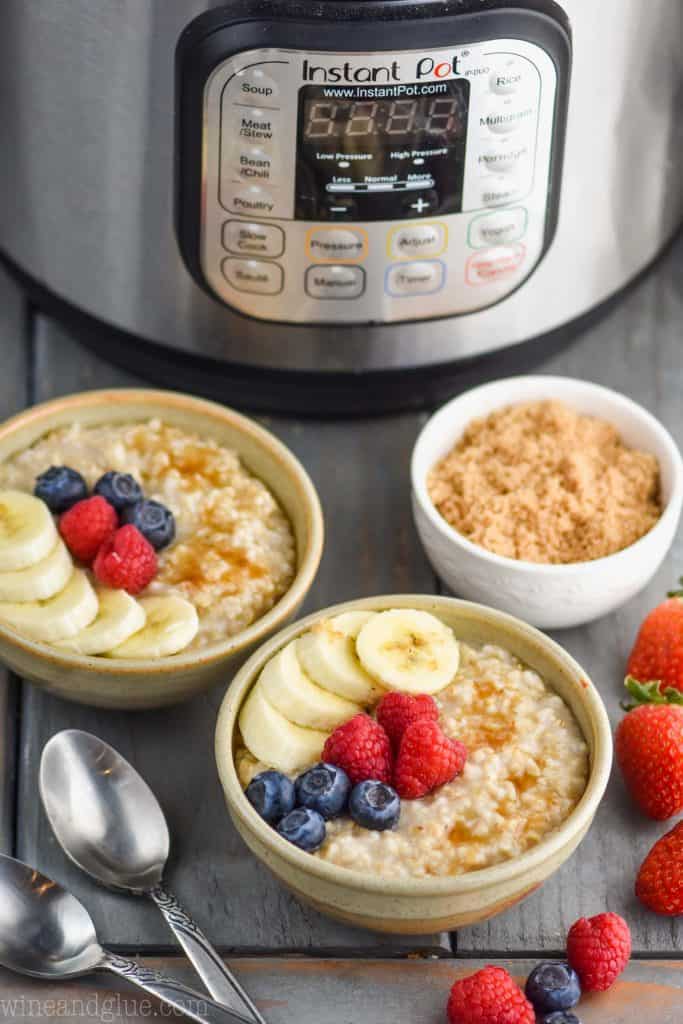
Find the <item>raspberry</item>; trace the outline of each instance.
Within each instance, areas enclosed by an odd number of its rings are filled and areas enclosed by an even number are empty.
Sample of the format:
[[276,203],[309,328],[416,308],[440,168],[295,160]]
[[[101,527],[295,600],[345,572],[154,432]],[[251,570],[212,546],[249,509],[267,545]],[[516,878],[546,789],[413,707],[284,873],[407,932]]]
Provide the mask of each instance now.
[[118,527],[118,518],[115,509],[101,496],[94,496],[77,502],[60,517],[59,530],[69,550],[76,559],[89,564],[97,553],[101,545]]
[[532,1005],[507,971],[502,968],[494,966],[488,966],[468,977],[454,983],[451,989],[447,1010],[449,1024],[535,1024],[535,1014]]
[[587,992],[606,991],[623,971],[628,963],[631,953],[631,936],[629,926],[623,918],[614,913],[604,913],[588,919],[580,918],[570,929],[567,941],[567,954],[569,962],[579,976],[583,990]]
[[353,785],[368,780],[374,780],[390,784],[392,780],[392,758],[390,742],[383,728],[367,714],[358,714],[338,728],[328,737],[323,750],[322,760],[341,768],[347,773]]
[[443,732],[438,723],[422,719],[409,724],[402,737],[395,768],[394,786],[402,799],[417,799],[429,793],[439,786],[451,781],[463,770],[467,757],[467,749],[462,743],[449,739]]
[[127,525],[120,528],[103,543],[96,555],[93,567],[97,579],[103,584],[113,588],[126,590],[129,594],[136,594],[145,588],[157,573],[157,559],[155,550],[134,525]]
[[377,708],[376,715],[378,721],[389,737],[394,752],[398,751],[401,739],[407,726],[414,721],[421,720],[438,721],[439,712],[436,704],[432,697],[427,695],[414,696],[397,692],[389,692],[382,698]]

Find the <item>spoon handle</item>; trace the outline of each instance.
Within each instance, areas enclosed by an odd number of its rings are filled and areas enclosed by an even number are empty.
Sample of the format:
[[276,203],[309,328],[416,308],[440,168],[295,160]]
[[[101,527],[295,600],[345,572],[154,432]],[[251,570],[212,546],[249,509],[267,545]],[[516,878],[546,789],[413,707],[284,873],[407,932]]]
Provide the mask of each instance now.
[[225,964],[217,952],[195,922],[182,908],[175,897],[159,884],[149,891],[148,895],[154,901],[212,997],[217,1001],[233,1009],[238,1013],[248,1015],[255,1024],[265,1024],[264,1019],[238,981]]
[[178,982],[142,965],[106,951],[98,967],[123,978],[147,993],[159,999],[199,1024],[253,1024],[250,1018],[216,1002]]

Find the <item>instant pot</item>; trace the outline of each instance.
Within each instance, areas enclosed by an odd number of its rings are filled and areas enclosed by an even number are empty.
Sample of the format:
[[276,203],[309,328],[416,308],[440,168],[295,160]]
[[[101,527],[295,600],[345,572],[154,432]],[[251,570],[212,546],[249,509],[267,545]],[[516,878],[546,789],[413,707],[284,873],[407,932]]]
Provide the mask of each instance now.
[[80,335],[113,359],[171,386],[192,387],[247,406],[348,412],[419,402],[463,381],[472,361],[486,355],[498,374],[522,342],[535,339],[537,349],[616,293],[653,259],[681,222],[683,203],[683,5],[677,0],[529,0],[525,3],[469,0],[3,0],[0,46],[0,250],[38,301],[77,327]]

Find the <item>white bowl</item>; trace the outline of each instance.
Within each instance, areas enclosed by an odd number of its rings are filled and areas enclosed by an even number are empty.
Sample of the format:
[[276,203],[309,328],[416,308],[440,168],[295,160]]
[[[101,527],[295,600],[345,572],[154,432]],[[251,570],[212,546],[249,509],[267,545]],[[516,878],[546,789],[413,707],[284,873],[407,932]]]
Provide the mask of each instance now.
[[[411,465],[413,512],[418,532],[432,567],[454,593],[513,614],[541,628],[564,628],[589,622],[620,607],[646,586],[661,564],[674,540],[683,501],[683,460],[673,437],[656,418],[626,396],[595,384],[570,378],[547,376],[528,376],[500,380],[469,391],[450,401],[428,420],[414,446]],[[524,562],[497,555],[467,540],[444,520],[430,499],[426,483],[429,471],[457,443],[470,421],[512,404],[556,398],[582,413],[599,417],[615,425],[626,445],[653,453],[660,463],[664,512],[655,526],[637,542],[616,554],[591,561],[559,565]]]

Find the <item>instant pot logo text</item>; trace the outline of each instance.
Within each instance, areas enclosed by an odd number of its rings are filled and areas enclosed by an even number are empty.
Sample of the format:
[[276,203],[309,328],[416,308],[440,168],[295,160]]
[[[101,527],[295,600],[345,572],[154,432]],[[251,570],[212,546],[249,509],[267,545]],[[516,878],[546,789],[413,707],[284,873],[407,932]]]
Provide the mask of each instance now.
[[[342,64],[328,67],[311,63],[308,59],[304,59],[302,70],[304,81],[320,83],[392,83],[401,81],[401,71],[398,60],[394,60],[390,63],[370,66],[354,65],[349,60]],[[418,81],[449,78],[460,73],[460,57],[454,56],[446,60],[437,60],[429,55],[418,59],[413,77]]]

